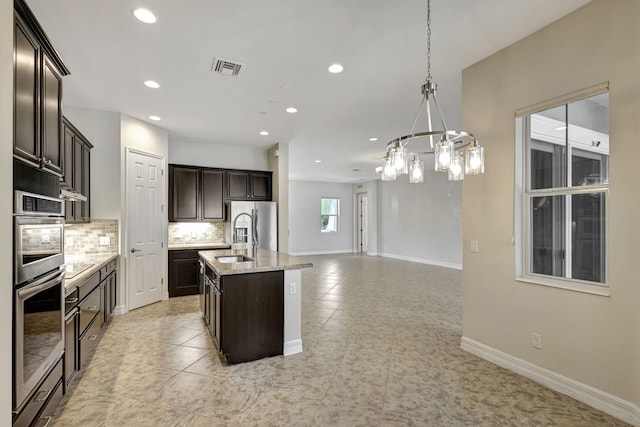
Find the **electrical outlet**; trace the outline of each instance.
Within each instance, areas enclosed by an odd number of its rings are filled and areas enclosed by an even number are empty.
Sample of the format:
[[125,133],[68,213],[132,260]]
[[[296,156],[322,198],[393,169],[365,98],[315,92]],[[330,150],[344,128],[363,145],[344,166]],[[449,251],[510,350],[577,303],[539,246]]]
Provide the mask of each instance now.
[[108,236],[103,236],[105,237],[100,237],[100,245],[110,245],[110,237]]
[[294,295],[297,294],[297,284],[295,283],[290,283],[289,289],[290,295]]
[[542,336],[541,334],[533,333],[532,338],[532,344],[534,348],[541,349],[543,348],[542,340]]
[[479,244],[477,240],[471,240],[471,247],[470,249],[472,253],[478,253],[479,251]]

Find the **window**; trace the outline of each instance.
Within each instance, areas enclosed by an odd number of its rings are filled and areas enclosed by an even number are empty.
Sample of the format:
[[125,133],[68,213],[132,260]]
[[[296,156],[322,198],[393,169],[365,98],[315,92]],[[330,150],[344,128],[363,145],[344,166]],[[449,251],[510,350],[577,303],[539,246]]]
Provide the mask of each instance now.
[[321,232],[325,233],[338,232],[339,203],[341,201],[337,198],[321,198]]
[[609,166],[608,93],[604,92],[572,101],[521,116],[516,119],[517,139],[517,169],[520,182],[516,183],[517,216],[516,221],[516,243],[518,247],[518,278],[536,283],[606,295],[606,219]]

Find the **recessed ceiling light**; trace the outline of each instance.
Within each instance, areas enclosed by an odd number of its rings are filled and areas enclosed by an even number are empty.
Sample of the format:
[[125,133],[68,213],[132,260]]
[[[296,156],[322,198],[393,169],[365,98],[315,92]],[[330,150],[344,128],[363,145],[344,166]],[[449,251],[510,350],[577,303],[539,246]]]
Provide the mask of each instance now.
[[323,161],[321,160],[316,160],[313,162],[317,163],[321,163]]
[[269,132],[267,131],[260,131],[259,134],[263,136],[265,136],[269,135]]
[[376,137],[372,137],[368,139],[370,140],[369,141],[373,142],[378,141],[378,138]]
[[155,115],[151,115],[150,117],[149,115],[149,119],[155,121],[160,121],[161,119],[160,117]]
[[139,9],[134,9],[132,12],[135,17],[140,21],[148,24],[155,23],[157,19],[156,17],[150,10],[142,8],[137,8]]
[[286,108],[286,110],[287,113],[293,113],[291,114],[298,112],[298,110],[294,107],[290,107]]
[[354,172],[360,172],[361,170],[362,169],[355,168],[351,170]]
[[343,69],[344,69],[342,65],[335,63],[337,64],[332,64],[328,69],[329,72],[334,73],[339,73],[343,71]]
[[155,82],[157,81],[150,80],[148,80],[144,82],[144,85],[150,88],[152,88],[156,89],[160,87],[159,83]]

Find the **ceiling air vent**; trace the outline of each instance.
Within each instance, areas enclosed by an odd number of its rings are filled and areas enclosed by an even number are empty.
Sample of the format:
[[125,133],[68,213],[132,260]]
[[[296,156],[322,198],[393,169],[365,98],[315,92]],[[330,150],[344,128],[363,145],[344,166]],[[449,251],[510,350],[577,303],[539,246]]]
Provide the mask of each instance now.
[[214,58],[211,70],[213,72],[219,73],[223,75],[232,76],[237,76],[239,73],[241,68],[244,64],[239,63],[219,58]]

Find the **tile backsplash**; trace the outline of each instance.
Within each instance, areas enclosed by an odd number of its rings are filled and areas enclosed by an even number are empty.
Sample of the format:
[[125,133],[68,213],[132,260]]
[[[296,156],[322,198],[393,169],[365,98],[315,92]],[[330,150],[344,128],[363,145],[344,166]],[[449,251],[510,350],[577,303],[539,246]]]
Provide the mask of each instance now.
[[219,243],[224,242],[224,227],[223,223],[196,223],[170,222],[168,228],[168,241],[169,245],[184,244]]
[[64,237],[65,243],[65,257],[72,257],[84,255],[118,253],[118,220],[96,220],[92,219],[90,223],[72,224],[65,226],[65,233]]

